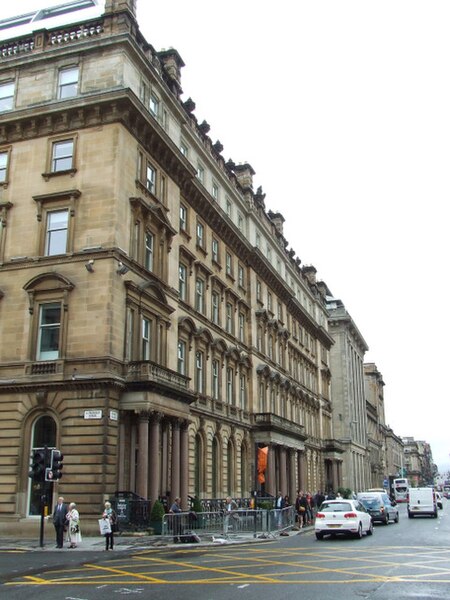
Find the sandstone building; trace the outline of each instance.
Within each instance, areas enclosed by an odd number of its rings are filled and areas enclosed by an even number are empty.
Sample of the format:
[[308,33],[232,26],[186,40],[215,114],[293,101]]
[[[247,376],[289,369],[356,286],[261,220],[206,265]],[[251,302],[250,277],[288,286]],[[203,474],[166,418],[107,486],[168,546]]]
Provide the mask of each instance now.
[[[85,519],[96,516],[104,498],[125,489],[151,501],[161,496],[213,498],[226,496],[248,497],[252,491],[275,494],[278,489],[294,498],[297,489],[337,488],[342,482],[342,444],[334,439],[330,390],[330,337],[325,286],[315,281],[314,269],[303,267],[283,235],[283,215],[268,210],[261,187],[254,191],[252,166],[223,159],[221,142],[209,139],[209,125],[195,117],[195,102],[182,100],[181,73],[184,63],[177,50],[156,51],[139,31],[134,0],[107,0],[104,7],[95,0],[81,0],[0,23],[0,529],[26,524],[37,515],[41,489],[28,478],[31,449],[45,445],[63,450],[64,475],[53,491],[76,501]],[[264,483],[256,472],[259,448],[269,448]],[[347,447],[357,462],[365,440],[359,437]]]

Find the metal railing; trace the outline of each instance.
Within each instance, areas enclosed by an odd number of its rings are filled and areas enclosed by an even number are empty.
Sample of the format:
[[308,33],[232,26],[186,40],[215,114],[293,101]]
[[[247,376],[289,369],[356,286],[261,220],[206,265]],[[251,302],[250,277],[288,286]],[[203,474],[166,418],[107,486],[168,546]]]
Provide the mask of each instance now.
[[295,511],[293,506],[282,509],[266,510],[239,509],[230,512],[224,511],[218,511],[195,513],[194,511],[163,515],[162,536],[173,536],[174,541],[183,541],[183,538],[189,538],[193,535],[198,537],[207,536],[230,538],[242,536],[251,536],[256,537],[262,534],[274,536],[290,529],[295,525]]

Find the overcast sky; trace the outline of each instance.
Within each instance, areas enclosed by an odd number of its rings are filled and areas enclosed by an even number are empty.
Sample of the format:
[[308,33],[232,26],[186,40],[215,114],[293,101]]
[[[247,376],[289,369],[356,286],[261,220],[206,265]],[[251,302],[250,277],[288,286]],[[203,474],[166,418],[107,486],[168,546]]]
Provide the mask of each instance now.
[[[450,332],[446,304],[449,295],[448,274],[448,222],[450,131],[449,37],[450,1],[382,0],[277,0],[230,0],[220,3],[209,0],[173,0],[169,3],[137,0],[138,22],[146,39],[158,50],[175,47],[186,64],[182,72],[183,100],[192,97],[196,104],[195,116],[211,124],[210,137],[224,144],[223,156],[237,162],[249,162],[255,170],[254,189],[262,185],[267,209],[281,212],[285,218],[285,236],[303,264],[313,264],[336,298],[341,298],[369,347],[365,362],[375,362],[385,381],[386,420],[396,434],[430,442],[435,462],[441,467],[450,468],[450,406],[445,374],[450,368],[448,345]],[[0,18],[62,2],[49,0],[22,0],[0,7]]]

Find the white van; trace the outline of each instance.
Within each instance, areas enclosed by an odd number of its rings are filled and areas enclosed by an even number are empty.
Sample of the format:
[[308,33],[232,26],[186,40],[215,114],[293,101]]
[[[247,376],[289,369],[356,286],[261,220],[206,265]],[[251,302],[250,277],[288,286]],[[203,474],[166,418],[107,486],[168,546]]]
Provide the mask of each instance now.
[[412,518],[416,515],[428,515],[435,518],[438,516],[436,496],[434,489],[430,488],[414,488],[412,486],[409,490],[408,502],[407,507],[408,513],[408,517]]

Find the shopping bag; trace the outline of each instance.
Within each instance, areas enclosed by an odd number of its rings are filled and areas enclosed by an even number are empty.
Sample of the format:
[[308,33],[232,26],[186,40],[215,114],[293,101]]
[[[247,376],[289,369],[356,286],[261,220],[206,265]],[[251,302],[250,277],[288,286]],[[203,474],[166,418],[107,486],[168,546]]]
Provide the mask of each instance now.
[[97,521],[99,522],[100,534],[103,535],[110,534],[112,530],[111,531],[111,526],[110,522],[108,518],[102,518]]

